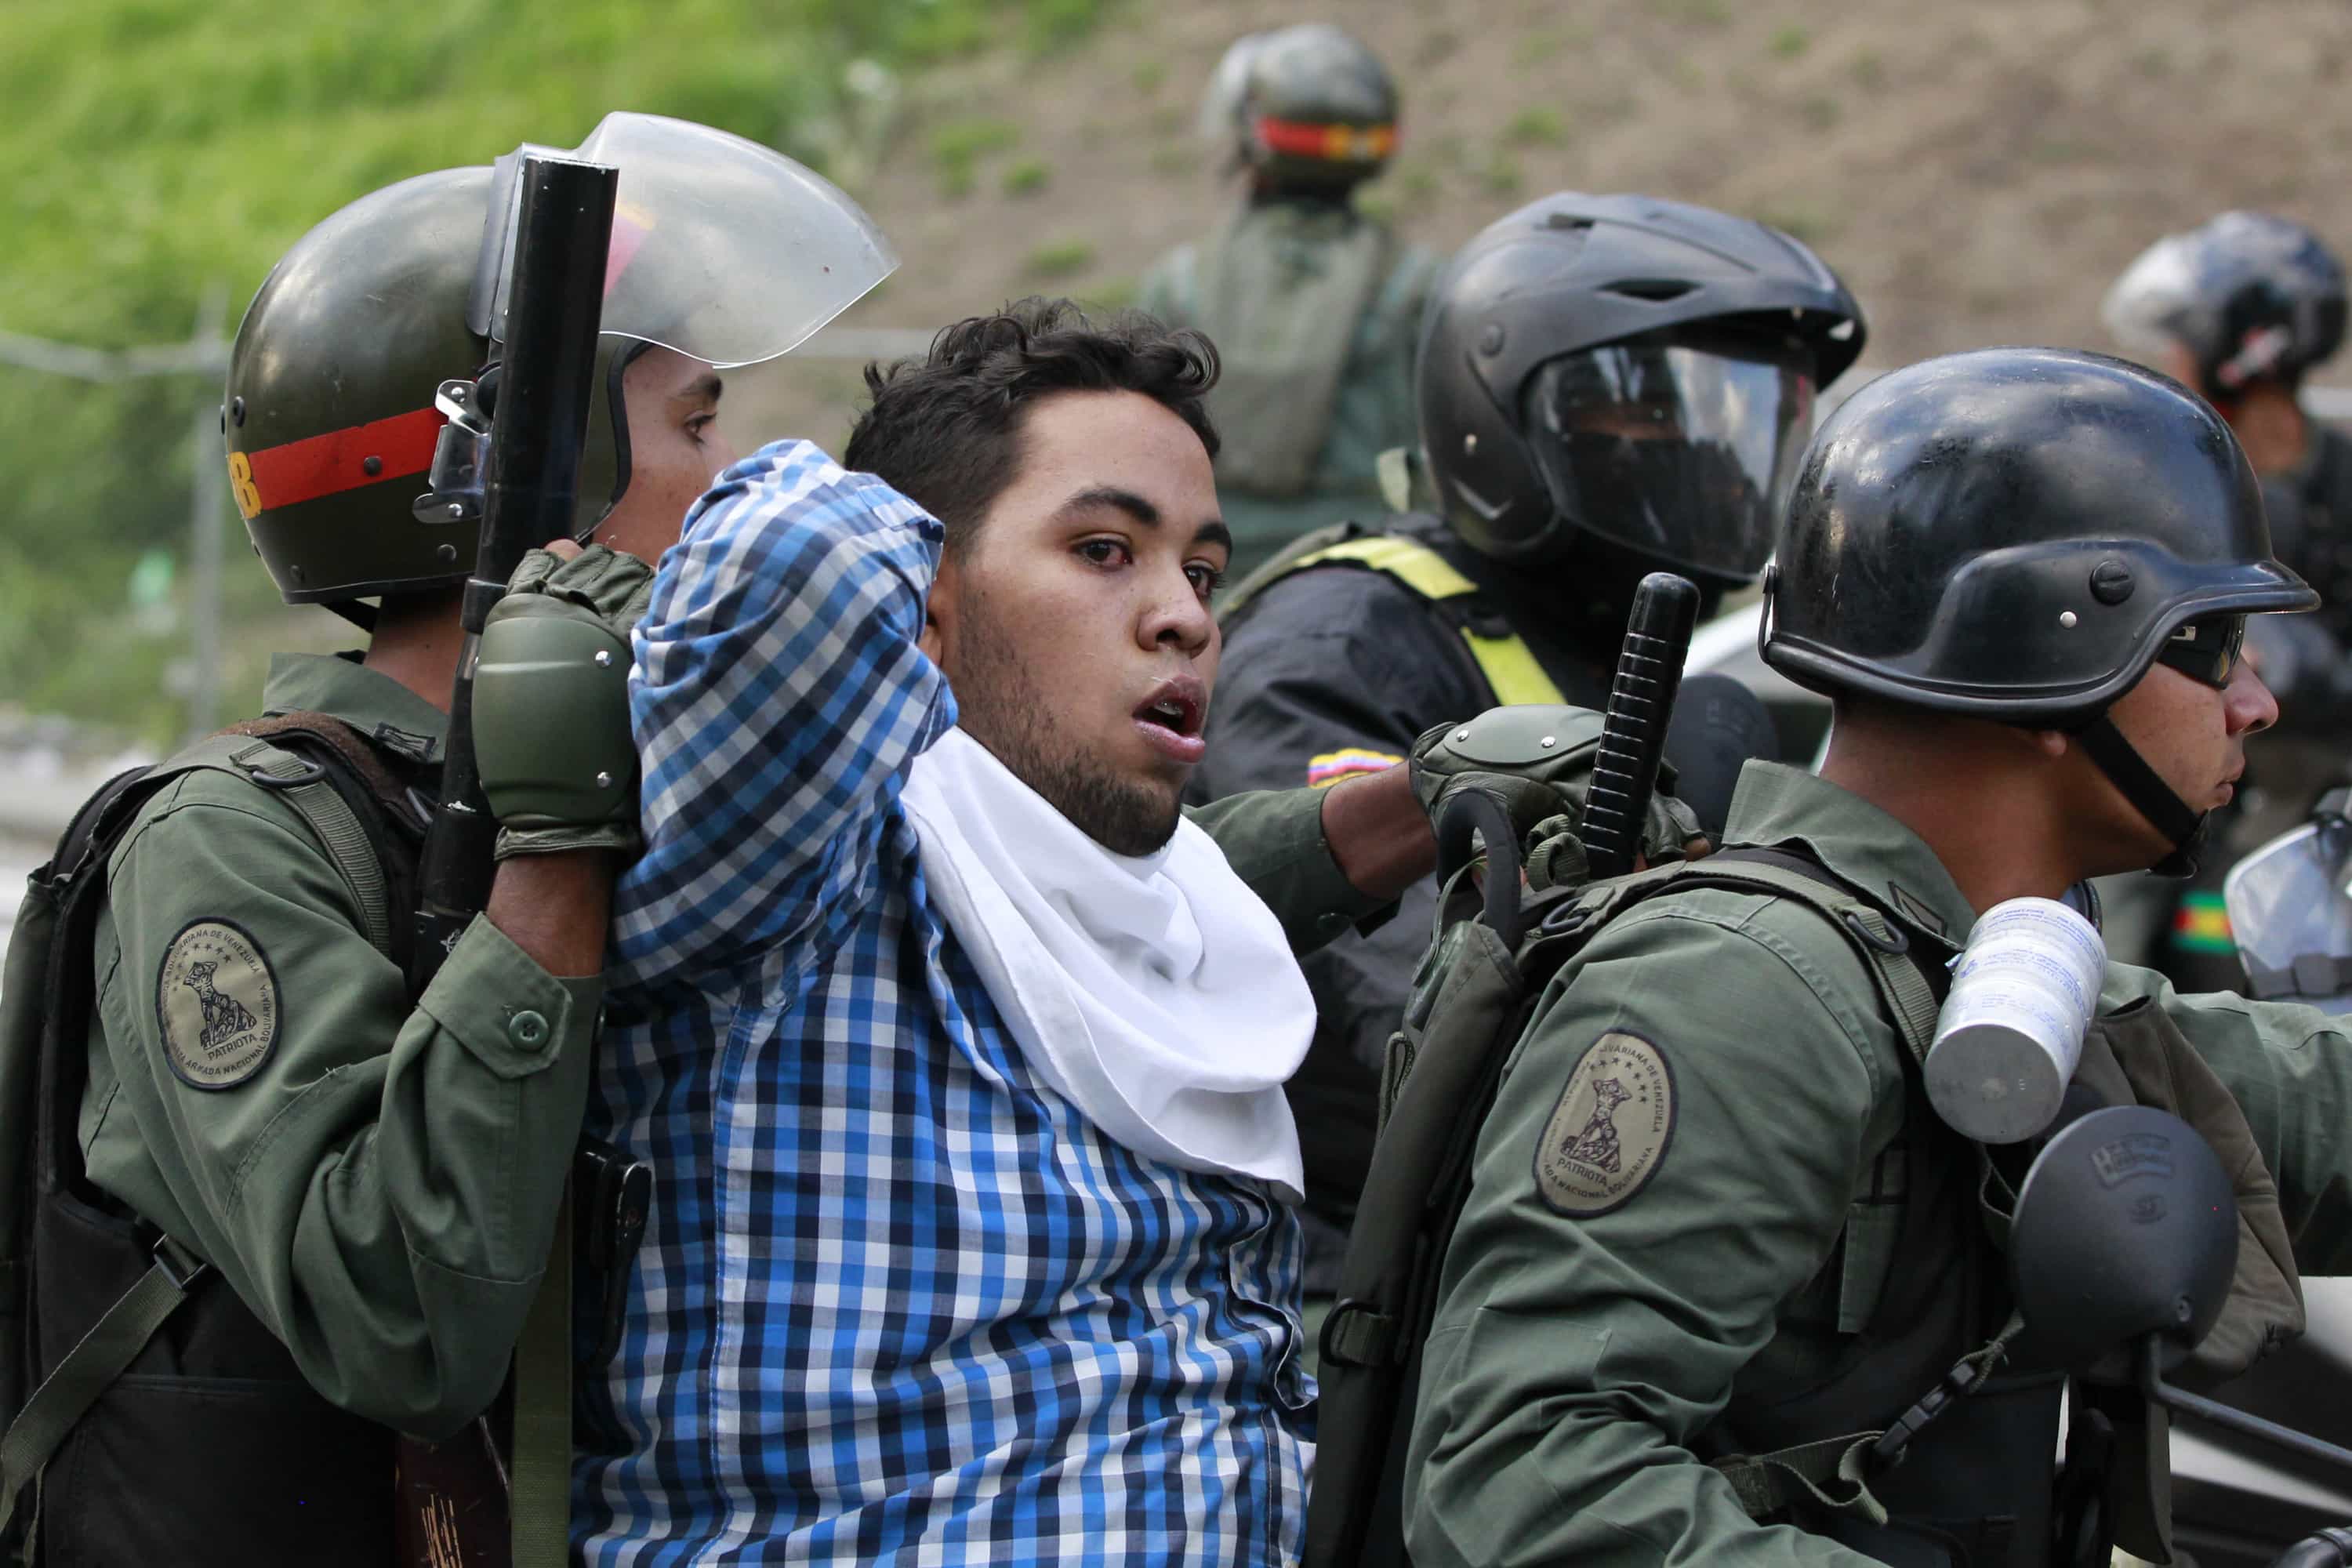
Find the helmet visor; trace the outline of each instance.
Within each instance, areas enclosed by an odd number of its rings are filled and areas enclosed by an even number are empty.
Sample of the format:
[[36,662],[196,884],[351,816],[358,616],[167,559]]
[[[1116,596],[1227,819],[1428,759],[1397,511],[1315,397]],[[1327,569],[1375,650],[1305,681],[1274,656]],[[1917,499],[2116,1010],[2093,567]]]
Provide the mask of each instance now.
[[2322,816],[2255,850],[2229,872],[2224,884],[2224,900],[2233,937],[2256,996],[2293,999],[2338,1013],[2352,1012],[2352,894],[2346,886],[2352,853],[2352,828],[2340,818]]
[[[828,180],[772,149],[699,124],[653,115],[615,111],[569,155],[620,171],[600,331],[663,346],[723,368],[765,361],[793,349],[894,271],[899,258],[866,212]],[[494,319],[502,330],[511,285],[510,268],[499,268]],[[510,237],[515,214],[500,215]]]
[[1801,345],[1726,340],[1697,346],[1681,333],[1675,342],[1627,341],[1549,361],[1529,377],[1524,429],[1555,507],[1579,527],[1664,565],[1720,580],[1752,581],[1773,547],[1778,515],[1811,428],[1814,391],[1811,353]]

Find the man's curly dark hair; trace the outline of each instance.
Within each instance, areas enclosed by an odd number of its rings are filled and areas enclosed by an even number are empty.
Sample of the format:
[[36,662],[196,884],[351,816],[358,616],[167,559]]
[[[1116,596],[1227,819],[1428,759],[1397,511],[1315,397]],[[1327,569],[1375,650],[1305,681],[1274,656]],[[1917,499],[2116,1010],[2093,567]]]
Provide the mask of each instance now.
[[1118,310],[1096,322],[1069,300],[1032,297],[1014,302],[997,314],[963,320],[939,332],[925,357],[867,366],[864,375],[873,401],[855,424],[843,458],[846,468],[874,473],[942,521],[949,552],[966,551],[982,516],[1016,476],[1025,408],[1043,397],[1066,391],[1129,391],[1150,397],[1184,419],[1213,459],[1220,444],[1202,401],[1219,375],[1219,355],[1207,338],[1191,329],[1171,329],[1140,310]]

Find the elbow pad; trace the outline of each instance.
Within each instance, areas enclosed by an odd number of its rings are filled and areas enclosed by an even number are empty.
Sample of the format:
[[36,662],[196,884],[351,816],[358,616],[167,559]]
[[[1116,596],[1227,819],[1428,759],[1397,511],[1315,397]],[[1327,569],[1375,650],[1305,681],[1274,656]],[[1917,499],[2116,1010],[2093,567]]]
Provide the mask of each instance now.
[[473,691],[472,726],[480,781],[495,816],[505,828],[535,829],[634,823],[636,813],[636,761],[629,720],[627,680],[632,655],[626,639],[587,608],[545,595],[512,595],[494,605],[480,640]]

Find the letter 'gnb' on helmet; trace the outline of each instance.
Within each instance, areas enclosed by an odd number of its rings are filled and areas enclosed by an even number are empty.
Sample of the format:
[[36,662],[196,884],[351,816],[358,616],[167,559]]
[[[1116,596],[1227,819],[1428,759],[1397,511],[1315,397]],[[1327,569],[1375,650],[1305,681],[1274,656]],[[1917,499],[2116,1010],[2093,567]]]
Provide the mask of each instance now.
[[2307,369],[2330,358],[2341,345],[2347,311],[2344,268],[2317,236],[2292,220],[2260,213],[2231,210],[2187,233],[2167,236],[2140,256],[2107,292],[2102,316],[2116,341],[2136,355],[2153,358],[2170,343],[2185,346],[2195,358],[2200,391],[2225,401],[2252,384],[2267,380],[2295,386]]
[[1420,429],[1441,511],[1464,542],[1490,557],[1545,564],[1599,551],[1719,588],[1752,582],[1769,556],[1778,510],[1811,419],[1812,395],[1853,363],[1865,339],[1861,310],[1829,267],[1796,238],[1752,221],[1652,196],[1561,194],[1533,203],[1487,227],[1459,253],[1437,285],[1423,321],[1416,374]]

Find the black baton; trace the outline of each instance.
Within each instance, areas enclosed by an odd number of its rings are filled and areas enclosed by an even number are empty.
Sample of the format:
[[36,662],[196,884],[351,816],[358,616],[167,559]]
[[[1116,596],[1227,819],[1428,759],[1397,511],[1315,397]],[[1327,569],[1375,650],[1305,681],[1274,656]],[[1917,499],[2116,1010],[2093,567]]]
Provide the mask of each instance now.
[[1642,832],[1655,784],[1668,726],[1696,620],[1699,594],[1695,584],[1671,573],[1652,573],[1641,582],[1634,595],[1597,748],[1583,821],[1583,837],[1592,876],[1608,877],[1631,872],[1641,848]]

